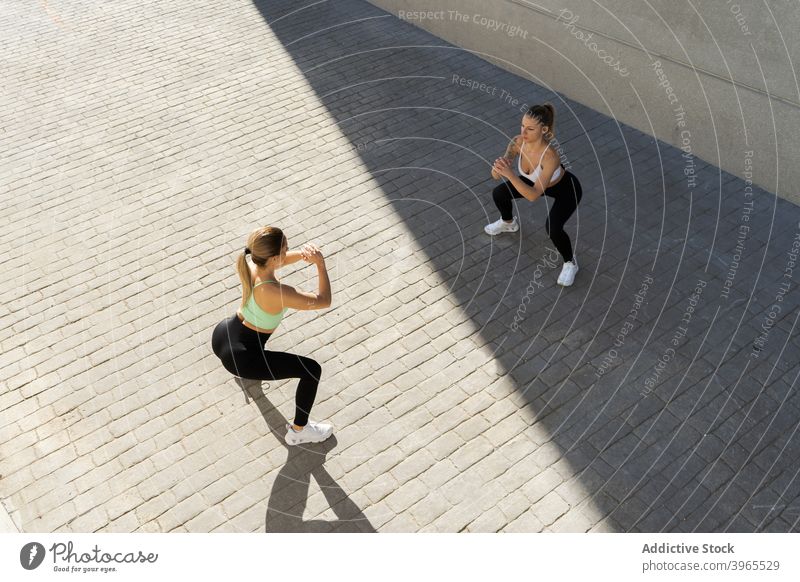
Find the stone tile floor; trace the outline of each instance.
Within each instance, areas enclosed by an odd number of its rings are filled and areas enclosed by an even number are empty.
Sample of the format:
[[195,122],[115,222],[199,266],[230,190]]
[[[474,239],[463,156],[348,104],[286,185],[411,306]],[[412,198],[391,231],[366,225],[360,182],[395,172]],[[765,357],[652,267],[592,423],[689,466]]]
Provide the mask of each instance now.
[[[403,531],[797,531],[800,518],[797,290],[786,268],[800,232],[798,207],[756,188],[749,209],[742,181],[696,158],[697,185],[689,190],[680,151],[486,62],[359,0],[318,3],[304,10],[289,0],[212,2],[20,3],[0,1],[0,47],[3,55],[2,134],[7,153],[0,161],[0,257],[4,275],[0,289],[0,498],[10,520],[4,527],[21,531]],[[233,311],[240,295],[232,261],[252,227],[281,225],[293,247],[314,240],[326,252],[334,286],[334,307],[324,312],[292,312],[269,344],[320,360],[324,375],[313,417],[333,420],[337,435],[322,445],[287,449],[281,429],[292,409],[295,381],[269,382],[247,393],[221,368],[208,343],[213,325]],[[560,289],[544,227],[545,201],[520,206],[521,233],[489,240],[481,228],[495,217],[488,167],[518,126],[520,111],[496,96],[453,83],[453,75],[475,79],[531,102],[550,100],[559,108],[557,136],[585,194],[578,213],[569,223],[582,269],[573,288]],[[315,284],[313,269],[291,267],[284,280],[310,290]]]

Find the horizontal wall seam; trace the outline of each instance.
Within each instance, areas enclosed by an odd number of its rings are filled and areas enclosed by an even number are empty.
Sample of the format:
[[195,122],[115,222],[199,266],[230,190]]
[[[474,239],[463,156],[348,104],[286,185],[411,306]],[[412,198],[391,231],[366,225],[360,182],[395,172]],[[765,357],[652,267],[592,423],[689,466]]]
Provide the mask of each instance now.
[[[631,42],[617,38],[592,28],[577,24],[571,24],[576,27],[619,44],[656,57],[661,60],[665,60],[694,71],[746,89],[771,99],[782,102],[796,108],[800,108],[800,102],[778,95],[750,85],[695,66],[670,56],[646,49],[642,51],[642,47]],[[510,2],[551,18],[557,20],[557,15],[547,9],[523,0],[507,0]]]

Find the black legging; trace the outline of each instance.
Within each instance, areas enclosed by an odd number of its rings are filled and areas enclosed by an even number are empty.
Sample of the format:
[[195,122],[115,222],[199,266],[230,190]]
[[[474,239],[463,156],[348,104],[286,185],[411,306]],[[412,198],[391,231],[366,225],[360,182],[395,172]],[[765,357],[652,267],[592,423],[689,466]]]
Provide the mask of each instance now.
[[[566,222],[576,209],[582,197],[582,189],[579,181],[571,172],[564,170],[565,174],[557,184],[546,189],[543,194],[554,198],[545,226],[546,231],[556,248],[562,256],[565,262],[573,260],[573,251],[569,236],[563,229]],[[513,199],[524,198],[517,190],[510,181],[506,180],[493,189],[493,198],[503,220],[510,221],[513,217]],[[533,185],[533,182],[524,176],[519,176],[527,185]]]
[[270,334],[258,332],[243,325],[237,315],[233,316],[220,322],[215,328],[212,335],[212,349],[221,360],[225,368],[232,374],[246,379],[265,380],[277,380],[291,378],[300,378],[296,394],[296,408],[294,423],[298,426],[305,426],[316,395],[318,385],[321,375],[321,366],[313,359],[289,353],[264,350]]

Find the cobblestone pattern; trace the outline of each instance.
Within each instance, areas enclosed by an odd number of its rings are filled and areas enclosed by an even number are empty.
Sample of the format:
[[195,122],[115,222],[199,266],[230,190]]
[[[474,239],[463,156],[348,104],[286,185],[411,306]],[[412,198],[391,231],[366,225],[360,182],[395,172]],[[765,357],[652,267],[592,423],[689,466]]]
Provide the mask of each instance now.
[[[797,291],[793,280],[772,317],[800,216],[796,207],[756,188],[752,213],[743,211],[743,182],[697,159],[698,186],[689,193],[680,151],[476,58],[360,0],[324,1],[304,10],[292,2],[12,2],[0,2],[5,157],[0,158],[0,254],[4,276],[0,283],[0,498],[20,531],[797,531],[800,516]],[[321,446],[286,449],[281,428],[292,410],[295,382],[272,382],[242,390],[209,350],[211,328],[233,310],[240,292],[232,263],[248,231],[263,223],[283,226],[291,246],[317,241],[328,257],[336,297],[331,310],[290,313],[270,344],[320,360],[324,375],[313,417],[333,420],[337,436]],[[554,285],[558,270],[541,264],[550,243],[543,229],[546,202],[519,206],[522,233],[490,240],[481,227],[495,216],[487,167],[519,125],[520,111],[498,97],[501,89],[525,102],[552,100],[559,109],[557,132],[585,198],[571,225],[582,271],[568,291]],[[683,337],[665,362],[699,279],[706,283]],[[308,289],[315,285],[311,268],[296,268],[284,280]],[[454,73],[498,88],[495,95],[452,83]],[[766,325],[768,333],[756,358],[753,346]],[[635,297],[653,274],[641,306]],[[745,213],[750,232],[738,238]]]

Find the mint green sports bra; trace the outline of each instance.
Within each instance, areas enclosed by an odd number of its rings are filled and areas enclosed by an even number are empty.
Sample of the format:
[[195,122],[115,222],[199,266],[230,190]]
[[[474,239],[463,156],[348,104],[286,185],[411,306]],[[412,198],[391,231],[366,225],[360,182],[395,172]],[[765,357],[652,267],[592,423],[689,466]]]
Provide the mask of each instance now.
[[277,282],[269,280],[260,282],[255,285],[247,302],[241,309],[242,316],[246,322],[256,327],[269,330],[274,329],[278,326],[288,308],[283,308],[279,313],[275,314],[266,313],[255,301],[254,292],[255,287],[268,282]]

